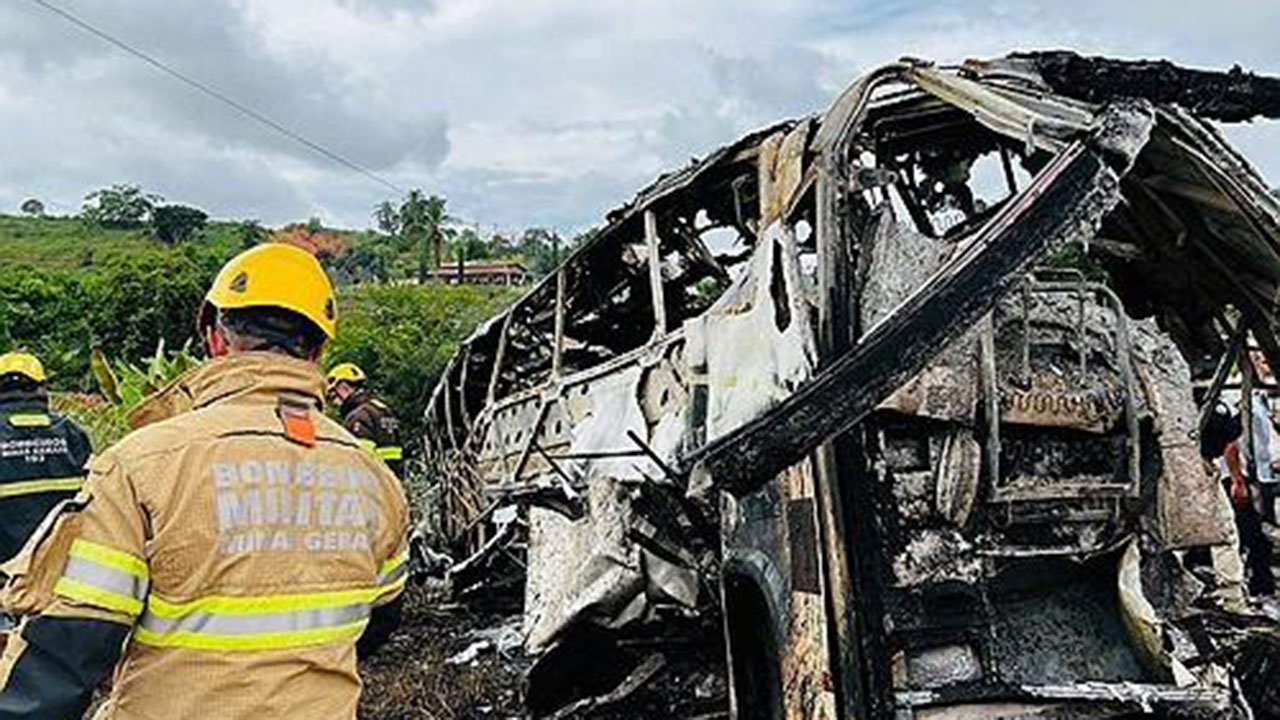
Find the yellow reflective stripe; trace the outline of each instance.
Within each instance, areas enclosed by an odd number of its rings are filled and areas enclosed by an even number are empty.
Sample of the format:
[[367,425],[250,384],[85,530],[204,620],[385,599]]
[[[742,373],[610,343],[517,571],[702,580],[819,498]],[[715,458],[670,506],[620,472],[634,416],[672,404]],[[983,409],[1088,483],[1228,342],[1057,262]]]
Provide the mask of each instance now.
[[301,611],[370,602],[384,592],[382,587],[307,594],[250,596],[207,596],[186,602],[172,602],[152,593],[148,603],[148,612],[160,617],[174,618],[198,612],[239,615],[247,615]]
[[[77,538],[72,544],[67,565],[62,576],[55,585],[54,592],[71,600],[135,616],[141,613],[146,593],[149,572],[145,561],[129,553]],[[122,592],[132,589],[132,595]]]
[[400,591],[406,584],[408,577],[408,570],[407,566],[408,552],[407,551],[388,560],[381,565],[379,573],[380,599],[383,599]]
[[407,573],[399,575],[394,581],[380,587],[379,598],[386,596],[399,591],[405,587],[408,577]]
[[405,574],[408,555],[407,551],[388,560],[381,565],[379,572],[379,585],[384,587],[396,580],[401,579]]
[[375,454],[384,461],[398,461],[403,459],[403,448],[396,446],[376,447]]
[[15,427],[48,427],[52,425],[52,418],[47,414],[37,413],[31,414],[16,414],[9,416],[8,421]]
[[135,598],[122,595],[66,577],[62,577],[55,585],[54,590],[56,594],[71,600],[127,614],[131,616],[137,616],[142,612],[143,603]]
[[376,443],[370,440],[359,438],[356,441],[359,447],[372,454],[376,455],[377,447]]
[[408,552],[406,551],[382,563],[379,570],[379,577],[385,577],[408,561]]
[[62,577],[120,596],[131,597],[140,602],[145,600],[148,594],[149,582],[147,578],[139,577],[123,571],[74,556],[68,557]]
[[367,618],[353,623],[329,628],[318,628],[305,630],[244,635],[217,635],[195,632],[181,632],[159,633],[150,631],[140,626],[135,627],[132,638],[143,644],[160,647],[212,650],[270,650],[294,648],[328,643],[347,638],[360,635],[368,623]]
[[184,602],[175,602],[152,594],[142,620],[135,628],[134,637],[141,643],[158,647],[235,651],[283,649],[330,643],[360,635],[367,624],[370,603],[384,592],[386,588],[358,588],[331,592],[252,596],[207,596]]
[[0,498],[56,491],[78,491],[83,488],[84,479],[80,477],[70,477],[66,478],[56,478],[27,480],[0,485]]
[[69,555],[111,567],[141,578],[145,578],[149,576],[148,566],[144,560],[132,554],[82,539],[76,539],[73,543]]

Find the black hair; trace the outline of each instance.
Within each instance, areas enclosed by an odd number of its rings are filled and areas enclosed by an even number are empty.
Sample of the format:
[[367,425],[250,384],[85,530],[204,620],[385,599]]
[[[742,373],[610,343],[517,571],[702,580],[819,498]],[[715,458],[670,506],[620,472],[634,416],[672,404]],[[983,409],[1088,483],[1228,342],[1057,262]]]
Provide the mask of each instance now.
[[1225,406],[1218,404],[1210,415],[1200,435],[1200,451],[1203,458],[1211,460],[1222,456],[1229,444],[1239,438],[1242,432],[1242,426],[1239,416],[1230,412]]
[[297,358],[308,359],[314,358],[326,340],[326,335],[319,327],[299,313],[276,307],[254,307],[222,310],[218,312],[217,323],[224,333],[232,336],[248,350],[279,351]]

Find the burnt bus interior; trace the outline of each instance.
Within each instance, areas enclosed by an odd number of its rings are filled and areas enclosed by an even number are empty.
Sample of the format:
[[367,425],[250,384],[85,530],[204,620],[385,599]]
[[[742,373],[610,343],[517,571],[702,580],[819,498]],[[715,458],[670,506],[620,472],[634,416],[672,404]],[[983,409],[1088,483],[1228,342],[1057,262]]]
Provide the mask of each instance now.
[[[527,647],[549,659],[534,674],[562,678],[549,663],[569,655],[583,625],[623,634],[706,616],[724,619],[734,717],[1226,717],[1266,716],[1262,677],[1229,679],[1240,635],[1264,625],[1238,599],[1218,493],[1194,449],[1200,411],[1189,399],[1192,380],[1209,383],[1210,404],[1237,361],[1252,375],[1243,345],[1251,339],[1280,368],[1275,323],[1280,277],[1280,206],[1261,177],[1211,123],[1280,116],[1280,81],[1241,74],[1041,52],[944,68],[909,60],[877,70],[855,83],[827,112],[755,132],[645,189],[556,271],[470,338],[449,364],[427,410],[426,444],[440,494],[430,533],[466,559],[455,570],[455,585],[481,587],[504,561],[527,564]],[[542,715],[569,706],[585,712],[607,692],[532,689]],[[609,646],[623,685],[666,661]]]

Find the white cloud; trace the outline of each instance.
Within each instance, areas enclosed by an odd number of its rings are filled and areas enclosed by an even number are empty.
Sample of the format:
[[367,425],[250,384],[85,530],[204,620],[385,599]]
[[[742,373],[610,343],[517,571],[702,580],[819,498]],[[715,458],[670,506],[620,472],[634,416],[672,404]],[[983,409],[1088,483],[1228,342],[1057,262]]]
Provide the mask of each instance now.
[[[568,229],[596,221],[658,174],[773,120],[820,109],[861,71],[904,54],[948,60],[996,55],[1018,48],[1073,47],[1091,53],[1168,56],[1189,64],[1222,67],[1237,62],[1265,71],[1280,72],[1280,51],[1268,36],[1280,23],[1280,5],[1256,0],[1220,0],[1209,12],[1192,0],[1113,2],[853,0],[61,0],[76,13],[400,184],[444,193],[459,217],[504,225],[549,224]],[[317,213],[330,222],[364,225],[371,207],[389,191],[251,122],[29,3],[0,5],[0,127],[7,150],[0,172],[0,207],[12,207],[30,194],[73,207],[87,190],[112,181],[131,181],[222,215],[285,222]],[[1267,174],[1280,178],[1280,136],[1271,124],[1230,131]]]

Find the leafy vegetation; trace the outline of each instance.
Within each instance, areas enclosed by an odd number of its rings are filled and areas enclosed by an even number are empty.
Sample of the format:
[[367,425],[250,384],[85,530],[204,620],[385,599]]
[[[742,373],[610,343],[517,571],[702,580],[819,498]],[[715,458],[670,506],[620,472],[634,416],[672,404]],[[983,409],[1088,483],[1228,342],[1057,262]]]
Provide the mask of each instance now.
[[409,191],[400,203],[383,202],[375,209],[374,218],[380,229],[394,240],[398,250],[416,250],[418,255],[417,280],[421,285],[427,283],[430,268],[439,269],[443,262],[446,233],[445,224],[451,220],[446,211],[446,200],[438,195],[425,196],[419,189]]
[[495,260],[519,261],[539,274],[547,272],[586,236],[565,241],[555,232],[536,228],[516,235],[481,234],[478,228],[450,228],[445,199],[413,191],[398,203],[381,205],[375,218],[380,229],[350,231],[325,227],[317,218],[271,230],[255,220],[211,222],[199,208],[169,204],[133,185],[116,185],[90,194],[79,217],[47,217],[38,201],[24,203],[25,216],[0,215],[0,351],[22,346],[38,354],[48,367],[58,406],[84,422],[101,447],[125,433],[124,413],[147,393],[197,361],[198,340],[193,339],[194,319],[210,281],[225,261],[245,248],[267,241],[287,242],[303,247],[321,259],[340,288],[340,329],[326,360],[330,364],[349,360],[359,363],[370,375],[374,389],[398,412],[411,442],[419,433],[422,411],[438,376],[460,342],[480,323],[516,299],[520,288],[412,283],[443,262]]
[[192,352],[193,337],[179,351],[171,353],[166,351],[163,339],[158,343],[154,354],[140,365],[118,359],[113,362],[99,349],[95,348],[91,353],[90,366],[101,394],[110,404],[127,410],[133,408],[145,399],[187,371],[199,365],[202,359]]
[[202,361],[192,352],[190,342],[176,352],[166,352],[163,341],[158,344],[154,354],[140,365],[120,359],[111,360],[98,348],[91,352],[90,365],[98,386],[98,393],[54,393],[51,399],[54,409],[73,418],[89,433],[95,448],[109,447],[130,431],[127,419],[128,412],[145,398]]
[[97,190],[86,196],[81,215],[85,220],[107,227],[126,228],[135,227],[148,220],[157,204],[164,201],[160,196],[143,192],[137,185],[117,184],[106,188]]
[[190,238],[204,227],[208,217],[206,213],[196,208],[175,204],[156,206],[152,212],[152,223],[156,236],[167,245],[174,245]]
[[89,434],[94,450],[100,450],[110,446],[126,435],[130,429],[126,421],[125,413],[119,408],[110,404],[101,395],[75,392],[73,393],[52,393],[50,397],[51,406],[55,411],[71,418]]
[[250,219],[241,222],[236,226],[234,231],[243,248],[247,249],[267,240],[270,234],[268,230],[262,226],[261,222],[255,219]]
[[[412,449],[421,433],[421,417],[431,390],[448,360],[474,327],[509,304],[516,297],[516,290],[503,287],[406,285],[398,286],[365,286],[342,291],[339,331],[325,358],[326,367],[347,361],[357,362],[369,375],[373,390],[396,410],[405,424],[405,435]],[[142,362],[131,362],[96,349],[89,351],[90,380],[81,387],[73,386],[55,394],[55,406],[85,426],[99,448],[109,445],[127,433],[126,412],[145,397],[201,361],[190,339],[175,352],[167,351],[163,340]]]
[[[100,438],[115,439],[124,429],[122,412],[190,363],[194,318],[208,283],[223,260],[188,250],[90,270],[45,271],[29,267],[0,267],[0,348],[27,347],[41,356],[50,372],[53,388],[81,399],[70,403]],[[363,285],[341,290],[339,330],[327,358],[330,364],[350,359],[369,371],[374,388],[397,410],[411,438],[416,436],[427,397],[449,357],[475,326],[516,298],[518,288],[428,285]],[[117,380],[115,387],[102,381],[102,366],[108,365]],[[179,355],[166,356],[162,348],[185,348]],[[144,365],[130,364],[131,358],[147,358]],[[85,398],[85,392],[103,398],[102,402]]]
[[20,209],[24,214],[37,217],[44,215],[45,210],[43,202],[36,198],[29,198],[21,204]]
[[93,382],[89,372],[89,349],[99,347],[110,357],[137,358],[149,354],[161,338],[171,347],[181,347],[192,333],[195,315],[210,281],[228,255],[215,250],[184,245],[181,250],[169,253],[145,253],[79,269],[46,270],[29,266],[0,266],[0,347],[25,346],[41,356],[60,390],[92,390]]
[[355,362],[368,374],[373,388],[397,413],[406,427],[406,436],[414,440],[420,435],[422,414],[432,390],[449,359],[475,327],[510,304],[518,295],[518,289],[498,286],[397,285],[385,286],[370,285],[346,290],[340,296],[339,332],[325,359],[327,367],[342,362]]

